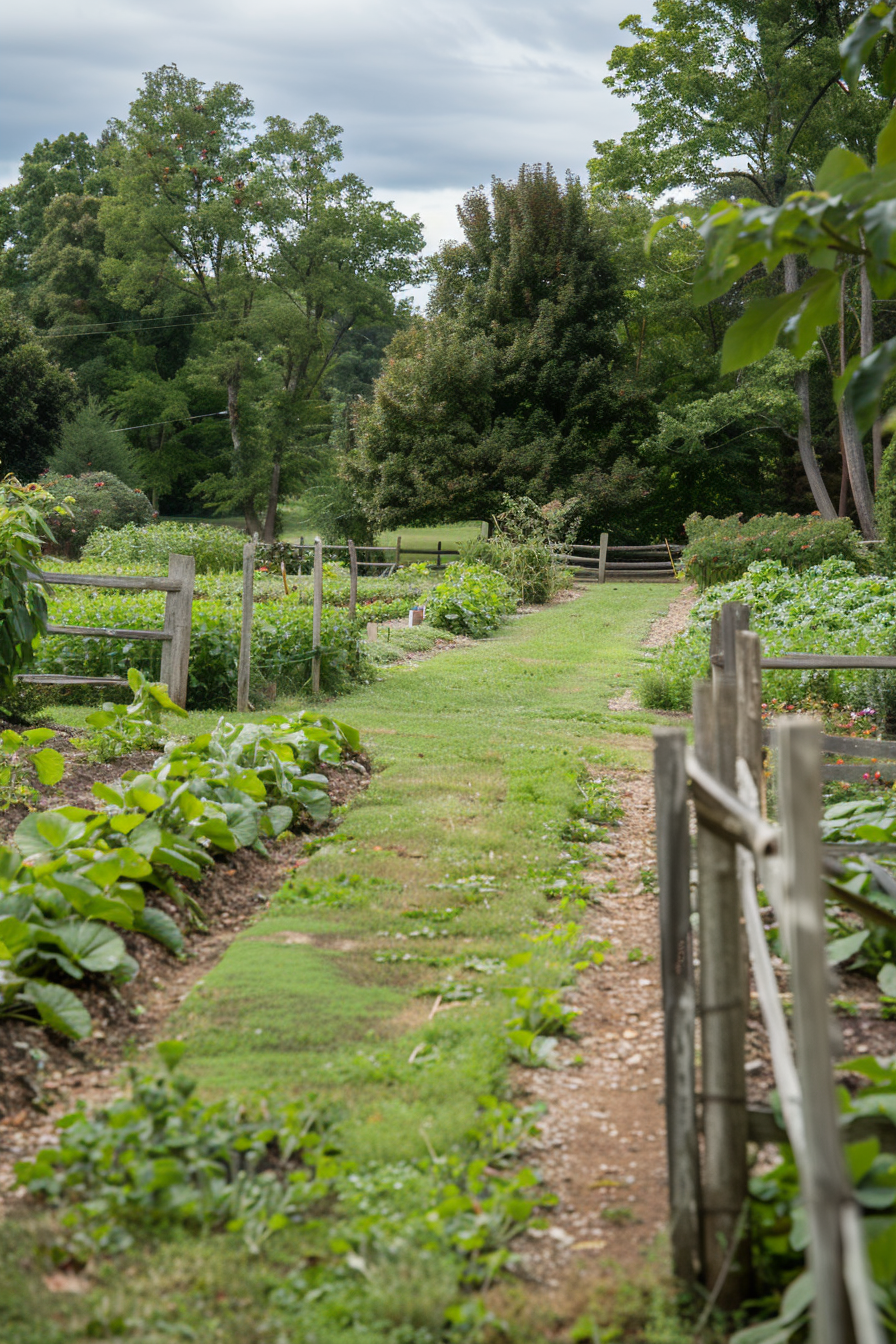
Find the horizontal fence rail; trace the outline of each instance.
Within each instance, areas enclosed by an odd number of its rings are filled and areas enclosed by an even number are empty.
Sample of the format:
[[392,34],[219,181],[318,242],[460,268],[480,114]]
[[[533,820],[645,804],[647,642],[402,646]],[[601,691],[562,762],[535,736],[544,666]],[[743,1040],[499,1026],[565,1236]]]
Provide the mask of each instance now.
[[[160,679],[166,684],[172,700],[182,708],[186,707],[192,620],[192,606],[195,578],[195,557],[172,554],[169,558],[168,577],[67,574],[63,572],[45,571],[40,578],[50,594],[55,586],[74,586],[129,591],[160,591],[166,594],[163,629],[159,630],[138,630],[122,628],[58,625],[47,625],[47,635],[158,641],[162,643]],[[26,684],[67,687],[76,685],[99,686],[127,686],[126,679],[118,677],[96,677],[60,674],[23,673],[15,679]]]

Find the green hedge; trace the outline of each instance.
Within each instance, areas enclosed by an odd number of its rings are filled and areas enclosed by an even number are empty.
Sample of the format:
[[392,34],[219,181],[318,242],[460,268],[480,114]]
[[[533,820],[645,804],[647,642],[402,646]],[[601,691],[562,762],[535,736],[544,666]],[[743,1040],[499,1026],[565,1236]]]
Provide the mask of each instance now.
[[127,525],[116,530],[103,527],[93,533],[82,552],[85,559],[100,560],[114,565],[129,566],[136,564],[150,567],[149,572],[167,573],[168,558],[171,553],[195,556],[197,574],[241,571],[243,546],[246,540],[245,535],[228,526],[202,523],[185,523],[168,520],[155,522],[150,526]]
[[756,561],[777,561],[792,570],[803,570],[835,557],[852,562],[859,572],[868,572],[874,566],[849,519],[824,519],[817,515],[758,515],[743,523],[740,514],[721,519],[694,513],[685,521],[685,529],[689,540],[683,554],[687,578],[696,582],[701,590],[739,577]]

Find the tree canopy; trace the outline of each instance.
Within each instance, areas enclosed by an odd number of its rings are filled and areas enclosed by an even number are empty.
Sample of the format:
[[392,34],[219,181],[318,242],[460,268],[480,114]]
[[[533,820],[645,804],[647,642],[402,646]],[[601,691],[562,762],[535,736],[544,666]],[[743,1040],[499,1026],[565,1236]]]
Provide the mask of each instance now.
[[348,469],[357,489],[365,491],[384,524],[490,515],[507,492],[547,501],[559,493],[581,495],[588,515],[631,502],[642,495],[646,479],[627,457],[627,449],[654,426],[652,407],[616,366],[619,352],[615,331],[622,308],[622,293],[608,247],[590,214],[587,197],[575,178],[560,183],[550,168],[523,166],[515,182],[493,181],[490,194],[480,188],[467,194],[457,212],[464,239],[442,246],[434,262],[435,283],[427,318],[394,339],[371,402],[357,405]]

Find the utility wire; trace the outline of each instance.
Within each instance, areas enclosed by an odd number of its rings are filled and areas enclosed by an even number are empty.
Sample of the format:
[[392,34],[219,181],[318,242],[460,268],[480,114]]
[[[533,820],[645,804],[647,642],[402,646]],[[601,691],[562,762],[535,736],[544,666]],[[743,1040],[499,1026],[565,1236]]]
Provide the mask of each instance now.
[[199,315],[195,317],[186,317],[182,320],[168,321],[160,319],[126,320],[121,322],[105,324],[92,324],[88,327],[73,329],[37,330],[40,336],[66,339],[84,336],[91,336],[114,333],[121,328],[132,330],[136,328],[155,330],[180,327],[206,322],[239,322],[244,320],[243,316],[225,317],[214,315]]
[[159,422],[149,422],[140,425],[113,429],[111,432],[126,432],[147,427],[154,427],[174,423],[180,423],[185,420],[190,421],[200,420],[206,418],[214,418],[228,415],[227,410],[214,413],[208,413],[196,416],[179,417]]

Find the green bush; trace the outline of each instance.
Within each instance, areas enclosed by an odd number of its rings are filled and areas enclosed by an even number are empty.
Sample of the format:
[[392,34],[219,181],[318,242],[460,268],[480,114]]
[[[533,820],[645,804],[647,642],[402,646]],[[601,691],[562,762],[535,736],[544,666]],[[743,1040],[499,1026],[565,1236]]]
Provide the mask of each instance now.
[[[231,707],[235,701],[241,620],[239,602],[216,598],[194,600],[187,703],[191,709]],[[312,644],[312,607],[289,598],[257,605],[253,624],[252,671],[256,685],[276,681],[279,693],[300,693],[310,684]],[[36,649],[34,668],[38,672],[125,677],[132,666],[155,682],[160,676],[160,643],[52,634],[43,638]],[[165,596],[154,593],[125,593],[96,589],[79,589],[76,595],[60,586],[50,604],[53,623],[141,629],[161,628]],[[363,646],[345,610],[324,608],[321,635],[321,690],[333,694],[364,675],[368,666]]]
[[482,638],[497,628],[517,604],[511,586],[503,576],[485,565],[456,563],[447,567],[445,580],[436,587],[427,605],[427,619],[434,625],[476,638]]
[[197,574],[233,571],[241,571],[243,547],[246,537],[231,527],[204,523],[185,523],[173,521],[156,521],[150,528],[132,523],[115,529],[103,527],[95,531],[83,549],[83,557],[124,566],[133,564],[148,565],[156,572],[166,572],[169,554],[191,555],[195,558]]
[[728,582],[739,577],[756,561],[775,560],[793,570],[803,570],[835,557],[852,562],[860,572],[870,570],[872,563],[849,519],[824,519],[817,515],[759,515],[742,524],[740,514],[721,519],[694,513],[685,521],[688,542],[683,557],[688,579],[696,582],[701,590],[718,583]]
[[459,545],[461,557],[463,563],[484,565],[505,576],[521,602],[539,604],[545,602],[572,582],[572,571],[558,563],[550,546],[544,541],[536,540],[514,543],[502,532],[489,539],[478,539]]
[[46,517],[57,547],[66,555],[79,557],[88,539],[98,528],[119,529],[130,523],[141,525],[149,523],[153,516],[152,504],[142,492],[126,485],[113,474],[92,472],[76,476],[55,476],[45,472],[38,483],[49,493],[53,504],[67,503],[68,513],[63,515],[48,508]]

